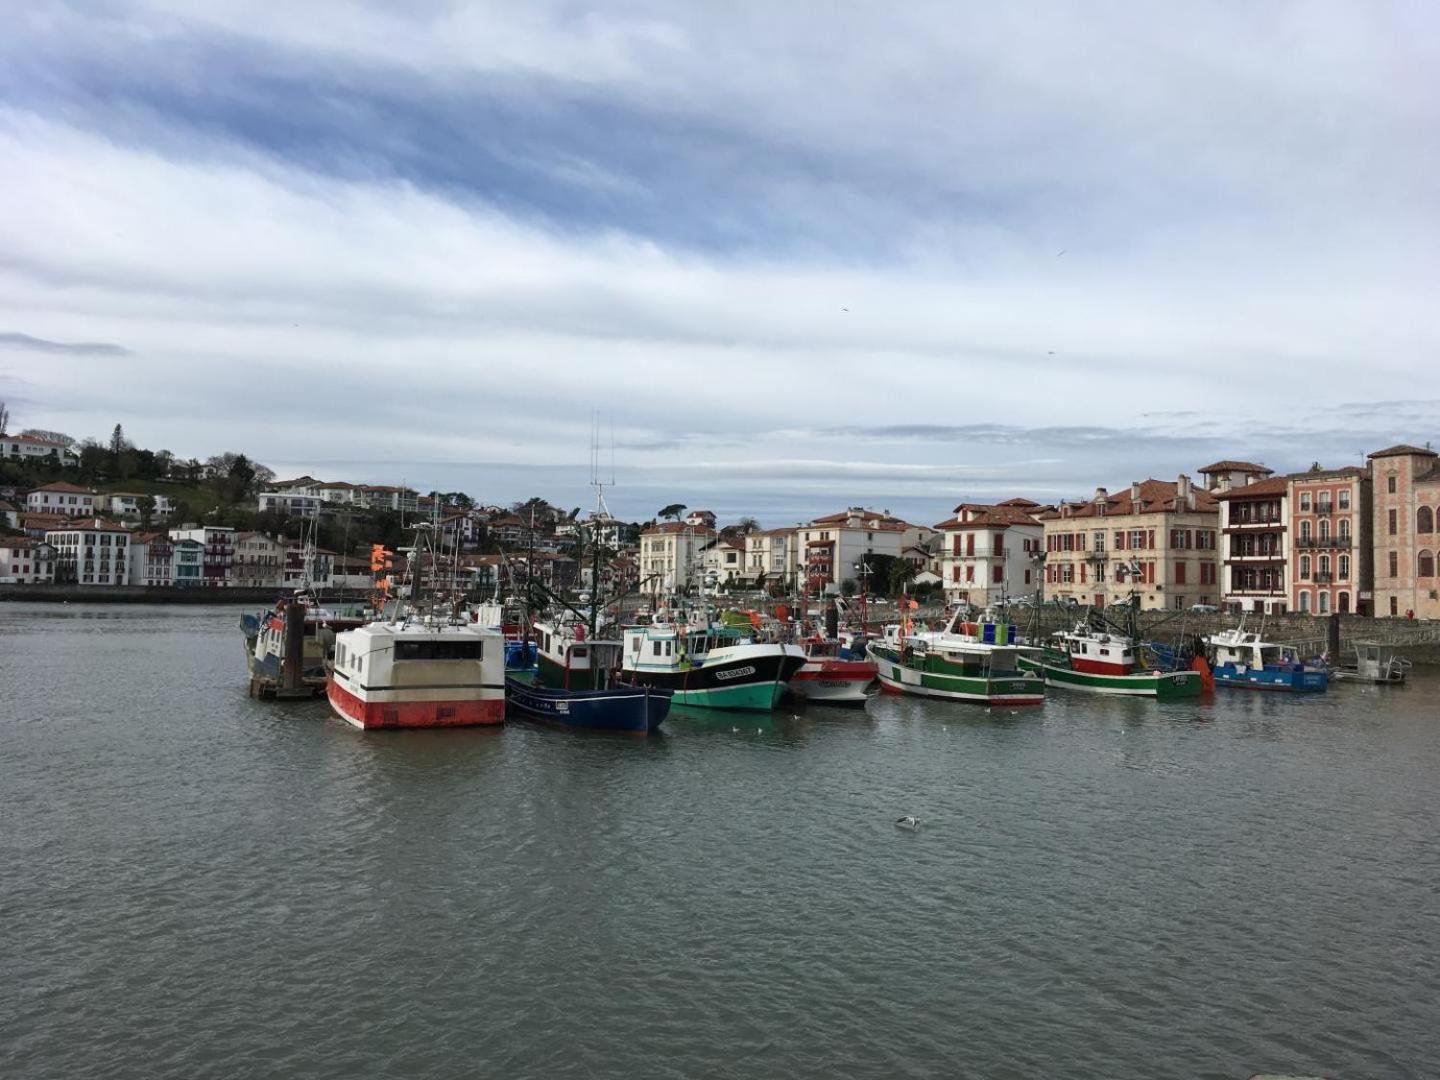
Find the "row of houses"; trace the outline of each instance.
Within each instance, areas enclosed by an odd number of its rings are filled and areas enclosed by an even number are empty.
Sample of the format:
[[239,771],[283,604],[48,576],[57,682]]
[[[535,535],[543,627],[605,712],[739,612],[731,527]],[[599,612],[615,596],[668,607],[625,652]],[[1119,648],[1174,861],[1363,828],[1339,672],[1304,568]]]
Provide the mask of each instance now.
[[864,588],[868,558],[878,555],[907,559],[942,583],[947,599],[983,606],[1021,595],[1099,607],[1136,598],[1143,608],[1182,610],[1199,605],[1239,612],[1382,615],[1440,618],[1440,458],[1433,449],[1402,444],[1370,453],[1364,466],[1323,467],[1282,475],[1254,461],[1222,460],[1198,469],[1199,484],[1183,473],[1173,481],[1142,479],[1114,492],[1100,486],[1091,497],[1045,505],[1019,497],[992,504],[961,503],[946,520],[924,528],[883,512],[855,507],[798,526],[739,534],[699,519],[662,523],[642,531],[638,569],[646,588],[665,592],[689,583],[779,585],[813,595],[838,589],[846,580]]
[[[53,482],[23,493],[23,513],[78,518],[102,516],[139,520],[148,512],[151,519],[162,520],[171,516],[175,507],[169,497],[162,494],[153,495],[141,492],[102,492],[66,482]],[[4,501],[0,503],[0,512],[8,515],[21,513],[21,503]]]

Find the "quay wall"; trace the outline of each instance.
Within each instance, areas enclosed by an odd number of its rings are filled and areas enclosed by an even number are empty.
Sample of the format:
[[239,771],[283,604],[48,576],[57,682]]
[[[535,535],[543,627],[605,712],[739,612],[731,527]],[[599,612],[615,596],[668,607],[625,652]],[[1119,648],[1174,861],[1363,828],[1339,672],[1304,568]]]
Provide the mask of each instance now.
[[184,588],[153,586],[117,586],[28,584],[24,585],[0,585],[0,602],[13,601],[83,603],[197,604],[270,605],[281,593],[280,588]]

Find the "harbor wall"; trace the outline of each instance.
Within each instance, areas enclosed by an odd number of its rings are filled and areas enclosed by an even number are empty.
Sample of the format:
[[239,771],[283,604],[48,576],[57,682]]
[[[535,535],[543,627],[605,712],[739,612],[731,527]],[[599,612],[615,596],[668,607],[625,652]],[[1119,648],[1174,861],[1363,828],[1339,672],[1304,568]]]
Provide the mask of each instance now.
[[[83,603],[198,604],[270,605],[285,591],[275,587],[255,588],[183,588],[156,586],[117,586],[28,584],[24,585],[0,585],[0,602],[13,601]],[[326,592],[325,597],[330,600],[342,600],[346,597]]]

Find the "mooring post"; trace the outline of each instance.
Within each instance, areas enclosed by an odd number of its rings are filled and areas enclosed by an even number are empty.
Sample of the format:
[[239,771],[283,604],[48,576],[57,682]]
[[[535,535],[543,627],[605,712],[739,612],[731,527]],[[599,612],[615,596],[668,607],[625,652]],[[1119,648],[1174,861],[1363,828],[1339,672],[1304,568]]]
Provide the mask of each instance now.
[[297,693],[302,688],[305,610],[303,605],[292,599],[285,608],[285,634],[281,678],[281,691],[288,694]]
[[1333,613],[1329,616],[1327,628],[1327,650],[1330,664],[1334,665],[1340,663],[1340,651],[1341,645],[1339,613]]

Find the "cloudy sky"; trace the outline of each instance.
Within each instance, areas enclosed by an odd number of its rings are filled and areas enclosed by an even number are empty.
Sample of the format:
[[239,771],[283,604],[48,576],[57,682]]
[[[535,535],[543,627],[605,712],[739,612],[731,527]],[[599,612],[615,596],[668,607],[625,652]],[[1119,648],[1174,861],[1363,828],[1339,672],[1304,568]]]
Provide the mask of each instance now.
[[0,386],[13,425],[103,436],[118,420],[137,443],[190,456],[239,449],[283,472],[468,491],[489,502],[536,495],[587,505],[592,415],[615,442],[614,510],[643,518],[672,500],[777,524],[857,503],[937,521],[961,499],[1069,497],[1238,455],[1282,469],[1349,462],[1389,442],[1440,439],[1440,16],[1429,2],[1126,4],[523,3],[290,0],[49,0],[8,11],[0,51]]

